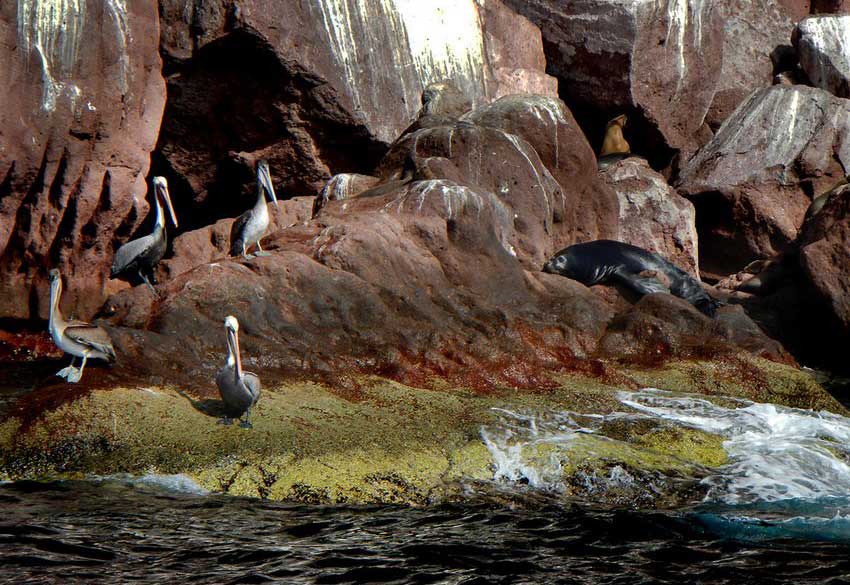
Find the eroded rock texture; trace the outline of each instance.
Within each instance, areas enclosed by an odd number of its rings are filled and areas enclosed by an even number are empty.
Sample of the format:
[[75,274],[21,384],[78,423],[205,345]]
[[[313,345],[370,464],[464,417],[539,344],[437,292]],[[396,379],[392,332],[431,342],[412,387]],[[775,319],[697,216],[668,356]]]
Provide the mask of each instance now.
[[678,189],[694,202],[697,213],[697,224],[701,248],[700,261],[703,269],[720,274],[735,273],[752,260],[771,257],[785,250],[796,237],[812,195],[823,192],[843,176],[850,163],[850,144],[847,139],[850,122],[850,102],[836,98],[823,90],[802,86],[777,86],[755,92],[721,127],[713,139],[691,159],[682,171]]
[[0,155],[0,317],[21,319],[47,317],[46,279],[49,268],[58,267],[77,284],[67,294],[65,313],[87,318],[101,306],[115,242],[128,237],[148,212],[145,178],[161,121],[165,97],[158,46],[158,20],[156,3],[103,0],[52,1],[48,0],[11,0],[0,3]]
[[432,82],[449,81],[475,106],[505,94],[523,92],[556,95],[556,81],[546,75],[539,30],[527,20],[504,7],[498,0],[481,4],[472,0],[441,0],[429,2],[332,0],[212,2],[183,7],[184,3],[163,0],[163,51],[168,57],[169,101],[156,166],[177,185],[178,206],[192,207],[195,228],[221,217],[235,215],[249,204],[252,195],[242,187],[252,162],[264,156],[276,171],[275,182],[282,196],[316,194],[334,173],[368,171],[417,114],[423,89]]

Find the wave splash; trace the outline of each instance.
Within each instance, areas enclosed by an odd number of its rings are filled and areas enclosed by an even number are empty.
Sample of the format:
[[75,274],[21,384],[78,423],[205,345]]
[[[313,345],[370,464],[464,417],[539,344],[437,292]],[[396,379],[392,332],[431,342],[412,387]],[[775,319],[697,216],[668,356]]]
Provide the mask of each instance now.
[[[785,538],[850,541],[850,418],[834,414],[726,398],[719,404],[705,398],[652,389],[619,392],[617,398],[627,410],[606,415],[584,415],[572,412],[533,414],[496,409],[499,423],[481,429],[482,438],[494,461],[494,480],[520,482],[541,490],[563,494],[576,493],[565,482],[564,470],[571,455],[569,448],[585,433],[610,442],[619,440],[604,435],[611,422],[655,421],[661,425],[698,430],[721,436],[728,460],[725,465],[705,470],[692,480],[701,487],[699,498],[688,514],[708,530],[731,538],[757,540]],[[615,466],[584,475],[583,497],[598,495],[603,502],[610,493],[626,486],[633,490],[639,484],[646,493],[658,490],[652,479],[635,474],[635,470]]]

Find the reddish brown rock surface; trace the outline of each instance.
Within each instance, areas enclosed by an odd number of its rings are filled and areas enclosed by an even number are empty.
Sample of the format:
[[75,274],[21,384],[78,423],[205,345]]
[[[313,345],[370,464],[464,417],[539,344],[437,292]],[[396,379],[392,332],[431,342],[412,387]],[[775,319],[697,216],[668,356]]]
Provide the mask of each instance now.
[[697,224],[701,247],[700,261],[703,269],[718,274],[728,274],[736,272],[755,259],[772,257],[786,249],[795,239],[812,194],[823,192],[844,175],[844,168],[850,168],[850,145],[847,140],[850,123],[850,103],[815,88],[777,85],[754,93],[724,124],[713,139],[690,160],[681,173],[677,188],[695,203],[697,214]]
[[800,263],[805,277],[814,288],[834,319],[832,330],[842,330],[846,336],[850,331],[850,265],[847,260],[850,255],[850,190],[844,189],[832,195],[819,213],[807,223],[800,238]]
[[155,2],[124,3],[90,0],[83,11],[80,3],[6,2],[0,4],[0,207],[0,317],[22,319],[47,317],[46,280],[48,268],[57,267],[78,285],[67,293],[70,313],[78,317],[90,316],[101,306],[115,242],[129,236],[148,213],[146,176],[160,125],[165,98],[158,44],[158,17]]
[[[546,372],[591,366],[584,359],[597,354],[634,359],[656,352],[657,336],[641,324],[644,306],[660,303],[666,307],[652,317],[665,331],[664,355],[697,355],[708,343],[713,351],[736,351],[733,334],[776,360],[788,357],[763,334],[754,342],[752,321],[719,328],[690,306],[667,295],[632,306],[608,289],[601,294],[566,278],[542,273],[539,266],[560,240],[608,236],[618,223],[616,194],[580,166],[591,153],[563,104],[536,96],[511,96],[472,112],[453,124],[420,128],[399,139],[374,173],[383,183],[347,198],[327,201],[313,219],[275,232],[265,242],[272,256],[245,261],[220,258],[201,264],[164,283],[160,300],[142,286],[119,293],[109,300],[116,345],[131,364],[144,363],[145,375],[208,377],[222,359],[221,322],[227,313],[239,317],[246,366],[261,369],[269,375],[327,376],[337,381],[344,372],[376,373],[419,384],[434,376],[483,389],[500,384],[540,388],[551,382]],[[628,343],[611,341],[609,322],[616,313],[631,323]],[[169,264],[182,265],[183,241],[207,243],[220,228],[181,237],[180,251]],[[567,213],[579,192],[594,215]],[[576,183],[563,189],[555,176]],[[540,156],[531,141],[541,145]]]
[[722,67],[715,95],[706,119],[714,130],[754,91],[771,85],[776,69],[784,70],[795,65],[795,57],[790,43],[793,29],[797,21],[808,14],[808,6],[800,6],[800,2],[778,2],[774,0],[724,0],[720,3],[724,12],[724,34]]

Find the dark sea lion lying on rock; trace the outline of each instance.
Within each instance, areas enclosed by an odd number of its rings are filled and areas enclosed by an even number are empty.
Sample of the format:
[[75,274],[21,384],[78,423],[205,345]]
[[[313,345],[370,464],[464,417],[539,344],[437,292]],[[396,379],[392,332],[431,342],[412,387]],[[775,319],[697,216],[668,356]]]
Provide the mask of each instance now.
[[705,291],[698,280],[659,255],[629,244],[610,240],[597,240],[590,242],[572,245],[560,251],[544,265],[543,271],[564,276],[578,281],[587,286],[599,284],[620,284],[641,296],[657,292],[671,293],[689,302],[706,315],[713,316],[721,302],[711,298]]

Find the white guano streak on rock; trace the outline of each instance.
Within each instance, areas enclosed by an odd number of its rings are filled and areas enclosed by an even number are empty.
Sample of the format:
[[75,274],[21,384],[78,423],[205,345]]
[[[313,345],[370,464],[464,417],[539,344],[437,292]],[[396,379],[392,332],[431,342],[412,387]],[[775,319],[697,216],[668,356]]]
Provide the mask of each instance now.
[[42,68],[43,89],[42,108],[52,112],[56,106],[56,100],[70,87],[71,98],[75,99],[79,94],[79,89],[60,80],[71,75],[79,57],[80,42],[86,14],[86,0],[17,0],[17,37],[24,55],[27,59],[32,51],[38,53]]
[[129,61],[128,43],[131,39],[127,19],[127,15],[126,0],[106,0],[106,5],[111,15],[112,20],[116,30],[116,36],[118,43],[119,58],[121,67],[120,80],[121,84],[120,86],[122,93],[128,92],[128,77],[130,72]]
[[515,248],[510,243],[508,235],[512,224],[511,213],[505,204],[496,196],[486,191],[482,195],[466,187],[444,179],[433,179],[414,182],[398,197],[384,206],[385,212],[395,205],[396,213],[400,214],[404,212],[408,202],[413,201],[416,213],[421,213],[425,202],[431,194],[439,194],[446,220],[457,220],[461,214],[469,210],[474,211],[478,220],[485,205],[489,204],[497,220],[498,236],[502,246],[511,256],[516,256]]
[[677,53],[677,69],[678,73],[677,92],[681,89],[684,80],[688,73],[688,68],[685,56],[685,39],[688,26],[692,24],[693,30],[693,44],[696,51],[700,51],[702,39],[702,13],[708,3],[703,0],[667,0],[667,15],[668,29],[665,43],[669,48],[671,36],[675,35],[675,49]]
[[[318,4],[329,43],[335,59],[343,71],[347,88],[356,108],[367,112],[380,111],[387,98],[376,79],[383,78],[389,86],[397,85],[404,96],[406,120],[415,115],[419,108],[421,91],[430,83],[450,79],[473,99],[473,106],[484,92],[484,48],[478,9],[474,0],[314,0]],[[386,139],[392,139],[396,128],[382,128]],[[367,70],[372,77],[362,75]]]

